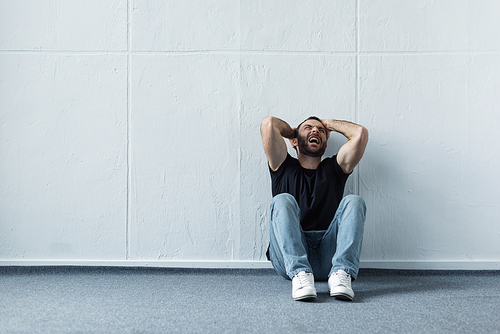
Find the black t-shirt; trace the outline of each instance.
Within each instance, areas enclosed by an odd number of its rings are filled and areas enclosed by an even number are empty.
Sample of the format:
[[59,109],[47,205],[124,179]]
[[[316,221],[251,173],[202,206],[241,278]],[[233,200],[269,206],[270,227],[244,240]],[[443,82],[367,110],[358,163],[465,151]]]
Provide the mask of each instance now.
[[289,193],[295,198],[299,206],[301,214],[301,225],[304,231],[319,230],[326,230],[332,221],[343,196],[344,189],[347,179],[350,174],[345,174],[337,162],[336,155],[330,158],[326,158],[321,162],[316,170],[311,170],[301,167],[298,160],[287,154],[287,157],[278,170],[274,171],[270,170],[272,185],[272,193],[273,197],[282,193]]

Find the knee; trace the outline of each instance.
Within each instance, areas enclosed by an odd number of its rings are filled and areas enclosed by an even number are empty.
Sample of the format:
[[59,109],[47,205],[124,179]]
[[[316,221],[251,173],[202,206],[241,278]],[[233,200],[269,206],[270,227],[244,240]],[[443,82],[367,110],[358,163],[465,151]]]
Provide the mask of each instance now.
[[272,207],[297,207],[298,209],[298,205],[295,199],[291,194],[287,193],[282,193],[273,197],[271,204]]
[[272,199],[271,204],[271,214],[273,215],[278,212],[282,211],[287,212],[292,212],[296,213],[300,212],[300,209],[295,199],[291,194],[287,193],[282,193],[277,195]]
[[348,207],[353,209],[358,210],[363,213],[364,216],[366,213],[366,204],[362,197],[361,197],[357,195],[346,195],[342,201],[345,207]]

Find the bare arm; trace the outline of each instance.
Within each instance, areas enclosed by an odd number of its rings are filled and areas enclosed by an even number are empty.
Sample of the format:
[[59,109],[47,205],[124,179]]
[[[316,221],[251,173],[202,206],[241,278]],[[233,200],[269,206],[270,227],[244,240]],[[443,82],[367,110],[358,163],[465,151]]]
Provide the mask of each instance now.
[[343,134],[349,141],[341,147],[337,155],[337,161],[345,173],[350,174],[361,159],[364,153],[368,140],[368,130],[362,126],[350,122],[331,119],[322,121],[328,131],[334,131]]
[[271,170],[276,171],[286,159],[287,155],[287,147],[284,138],[292,139],[294,136],[295,129],[290,127],[286,122],[278,118],[269,116],[262,121],[261,130],[263,145]]

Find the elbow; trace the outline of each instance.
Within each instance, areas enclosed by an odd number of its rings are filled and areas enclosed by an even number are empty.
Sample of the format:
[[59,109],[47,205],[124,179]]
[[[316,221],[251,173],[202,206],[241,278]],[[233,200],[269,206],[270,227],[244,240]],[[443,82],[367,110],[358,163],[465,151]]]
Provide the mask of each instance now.
[[273,127],[273,123],[274,117],[270,116],[269,116],[265,118],[264,118],[261,125],[261,132],[269,131]]
[[365,127],[361,126],[360,125],[359,133],[359,137],[364,144],[365,146],[368,142],[369,136],[368,130]]
[[262,123],[263,127],[265,125],[272,125],[274,117],[272,116],[268,116],[263,119]]

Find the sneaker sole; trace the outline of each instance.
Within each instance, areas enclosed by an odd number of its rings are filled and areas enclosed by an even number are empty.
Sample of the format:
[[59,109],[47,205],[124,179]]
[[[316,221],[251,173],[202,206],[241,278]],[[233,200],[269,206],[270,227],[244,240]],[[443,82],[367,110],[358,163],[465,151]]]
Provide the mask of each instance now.
[[330,293],[330,296],[333,297],[334,297],[339,300],[348,301],[353,301],[354,298],[351,296],[347,294],[339,293],[333,293],[335,294]]
[[292,298],[296,301],[309,301],[313,300],[317,298],[317,295],[305,295],[303,296]]

